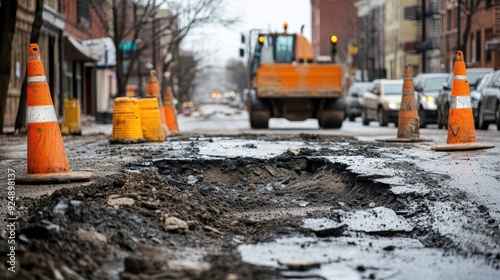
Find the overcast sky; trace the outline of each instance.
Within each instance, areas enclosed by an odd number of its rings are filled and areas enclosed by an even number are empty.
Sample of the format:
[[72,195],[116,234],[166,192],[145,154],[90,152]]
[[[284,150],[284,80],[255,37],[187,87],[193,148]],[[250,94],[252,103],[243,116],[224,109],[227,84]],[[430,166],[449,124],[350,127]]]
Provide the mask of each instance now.
[[226,10],[229,15],[241,15],[241,22],[230,29],[219,27],[212,27],[198,30],[189,36],[183,46],[184,48],[193,50],[200,53],[211,53],[206,59],[208,64],[213,65],[223,66],[228,58],[239,58],[239,48],[244,46],[241,43],[241,33],[247,34],[252,29],[261,29],[267,31],[282,31],[284,22],[288,23],[288,31],[292,33],[296,32],[299,33],[302,25],[305,25],[304,34],[310,41],[311,37],[311,7],[310,0],[226,0],[228,4]]

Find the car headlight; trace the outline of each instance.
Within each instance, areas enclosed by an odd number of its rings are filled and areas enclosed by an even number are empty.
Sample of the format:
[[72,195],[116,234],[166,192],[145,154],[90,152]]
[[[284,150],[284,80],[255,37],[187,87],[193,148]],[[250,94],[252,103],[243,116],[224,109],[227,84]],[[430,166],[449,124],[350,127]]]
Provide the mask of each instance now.
[[388,107],[391,109],[397,109],[398,105],[397,107],[397,103],[391,102],[389,104],[388,102]]
[[431,96],[424,96],[425,103],[426,102],[430,104],[435,104],[436,102],[435,103],[435,98]]

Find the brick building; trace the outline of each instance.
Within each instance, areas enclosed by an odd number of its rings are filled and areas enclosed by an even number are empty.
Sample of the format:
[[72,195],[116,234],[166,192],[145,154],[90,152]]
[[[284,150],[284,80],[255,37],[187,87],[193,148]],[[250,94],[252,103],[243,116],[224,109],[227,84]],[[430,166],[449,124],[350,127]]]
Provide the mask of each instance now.
[[[106,37],[105,29],[90,5],[90,1],[86,0],[61,0],[60,12],[65,15],[65,25],[63,51],[63,61],[61,69],[62,91],[60,97],[60,106],[62,105],[62,101],[69,98],[77,98],[80,102],[82,115],[95,115],[97,103],[96,91],[97,81],[97,65],[98,57],[83,43],[87,40]],[[105,5],[107,1],[102,1],[101,4]]]
[[356,0],[311,0],[312,24],[312,44],[315,55],[329,56],[331,52],[330,36],[335,34],[338,38],[336,61],[344,64],[348,58],[348,45],[355,42],[357,34],[357,10],[354,4]]
[[[36,1],[26,0],[19,0],[16,18],[16,30],[14,36],[11,57],[12,55],[12,67],[6,105],[4,127],[12,127],[14,126],[19,104],[22,85],[25,76],[28,53],[31,31],[36,5]],[[60,65],[61,57],[61,49],[62,35],[64,28],[64,17],[59,11],[58,4],[58,0],[44,0],[43,21],[40,37],[38,43],[40,47],[40,53],[46,74],[48,84],[57,109],[57,97],[60,90],[58,65]],[[57,110],[58,114],[62,114],[62,111]]]
[[[472,22],[468,38],[467,46],[461,50],[464,52],[465,60],[468,67],[492,67],[500,70],[500,3],[492,3],[498,1],[482,1],[476,12],[472,14],[471,22]],[[442,1],[443,42],[442,46],[443,54],[443,62],[446,73],[452,71],[455,56],[459,43],[462,47],[464,43],[463,36],[465,31],[466,21],[466,16],[463,10],[461,14],[460,20],[458,20],[458,2],[454,1]],[[460,24],[460,37],[458,37],[458,28]],[[459,8],[464,9],[464,7]]]

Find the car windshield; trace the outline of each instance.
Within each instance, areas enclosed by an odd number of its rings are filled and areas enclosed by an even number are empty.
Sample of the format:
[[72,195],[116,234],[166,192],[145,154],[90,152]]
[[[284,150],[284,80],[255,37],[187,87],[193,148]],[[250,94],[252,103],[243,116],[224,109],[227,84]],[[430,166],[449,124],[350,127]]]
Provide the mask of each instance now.
[[489,75],[484,75],[486,76],[481,76],[481,78],[480,78],[476,87],[476,90],[480,91],[489,81],[490,79]]
[[468,72],[467,75],[467,79],[470,85],[476,85],[479,78],[487,72]]
[[402,84],[385,84],[384,87],[384,95],[401,95],[402,93]]
[[447,77],[437,77],[433,78],[429,78],[425,80],[424,87],[424,91],[438,91],[443,88],[443,83],[449,78]]
[[368,83],[366,84],[361,84],[353,85],[352,87],[351,95],[355,95],[362,96],[366,91],[370,89],[371,85],[372,84]]

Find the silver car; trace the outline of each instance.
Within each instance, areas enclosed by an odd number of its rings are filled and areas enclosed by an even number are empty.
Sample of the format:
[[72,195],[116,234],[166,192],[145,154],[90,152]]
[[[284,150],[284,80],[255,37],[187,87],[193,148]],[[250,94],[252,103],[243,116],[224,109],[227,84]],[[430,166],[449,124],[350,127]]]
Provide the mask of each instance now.
[[354,121],[356,117],[361,117],[362,104],[363,94],[372,86],[372,82],[354,82],[349,88],[345,100],[346,105],[346,109],[345,115],[350,121]]
[[438,110],[437,100],[439,93],[443,86],[443,83],[447,81],[450,75],[449,73],[425,73],[417,75],[414,79],[414,85],[416,97],[416,101],[418,106],[418,110],[420,125],[421,128],[425,128],[427,124],[431,124],[437,123],[437,108]]
[[397,127],[399,110],[402,96],[403,84],[403,80],[389,80],[381,79],[373,82],[373,87],[363,95],[362,121],[363,125],[369,125],[370,121],[375,120],[379,122],[380,126],[386,126],[390,123],[394,123]]

